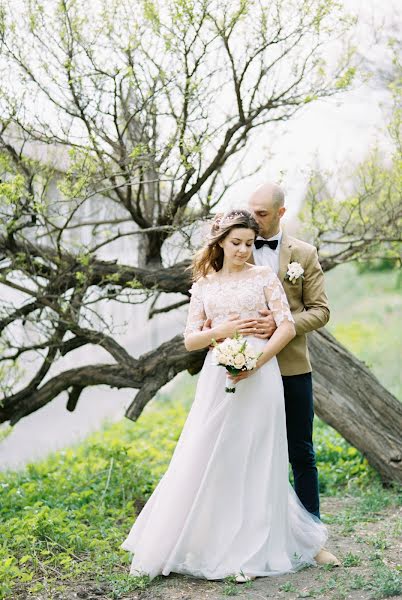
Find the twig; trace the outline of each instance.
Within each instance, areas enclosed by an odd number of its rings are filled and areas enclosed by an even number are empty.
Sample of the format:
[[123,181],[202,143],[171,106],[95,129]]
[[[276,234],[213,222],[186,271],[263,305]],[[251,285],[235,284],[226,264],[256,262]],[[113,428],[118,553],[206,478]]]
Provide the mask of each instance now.
[[158,308],[153,308],[149,311],[148,318],[152,319],[156,314],[165,313],[178,308],[186,304],[188,304],[189,300],[187,297],[185,300],[182,300],[170,305],[164,307]]
[[111,475],[113,467],[114,462],[114,458],[112,456],[110,463],[106,485],[104,490],[102,494],[101,501],[101,505],[104,501],[104,499],[110,483]]
[[49,536],[45,536],[47,540],[53,544],[58,546],[64,550],[70,555],[80,562],[84,562],[82,558],[78,557],[77,555],[72,552],[67,548],[54,540],[50,537]]

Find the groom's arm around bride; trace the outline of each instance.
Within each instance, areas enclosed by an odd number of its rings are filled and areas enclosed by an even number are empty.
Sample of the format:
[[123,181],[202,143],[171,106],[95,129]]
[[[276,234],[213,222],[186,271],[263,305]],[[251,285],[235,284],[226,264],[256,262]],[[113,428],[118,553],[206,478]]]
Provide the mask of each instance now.
[[[283,376],[288,376],[311,372],[312,368],[309,357],[306,334],[325,326],[329,319],[330,312],[324,286],[324,275],[319,262],[316,247],[282,233],[279,249],[279,265],[278,276],[284,288],[295,323],[296,337],[276,356]],[[275,329],[275,323],[269,310],[262,311],[262,316],[258,328],[259,337],[263,338],[270,337]],[[288,265],[293,263],[300,265],[300,275],[291,281],[287,275]]]

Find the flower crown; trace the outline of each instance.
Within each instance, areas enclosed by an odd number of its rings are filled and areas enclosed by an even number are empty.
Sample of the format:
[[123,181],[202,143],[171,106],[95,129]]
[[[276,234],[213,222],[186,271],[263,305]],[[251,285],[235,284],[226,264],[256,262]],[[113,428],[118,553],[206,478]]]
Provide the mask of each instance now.
[[245,217],[246,215],[245,211],[238,210],[240,211],[229,211],[226,213],[218,213],[216,216],[212,225],[212,232],[216,232],[221,229],[230,224],[231,221],[236,219],[240,217]]

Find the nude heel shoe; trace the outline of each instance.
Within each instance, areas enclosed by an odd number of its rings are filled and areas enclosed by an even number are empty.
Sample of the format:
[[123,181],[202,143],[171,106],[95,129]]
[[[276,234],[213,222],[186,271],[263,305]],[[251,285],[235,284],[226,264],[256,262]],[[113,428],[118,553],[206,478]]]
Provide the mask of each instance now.
[[246,574],[241,571],[241,572],[235,575],[235,579],[236,583],[245,583],[256,579],[256,576]]
[[317,564],[321,566],[329,564],[335,567],[340,566],[341,563],[337,557],[324,548],[322,548],[315,557],[315,560]]

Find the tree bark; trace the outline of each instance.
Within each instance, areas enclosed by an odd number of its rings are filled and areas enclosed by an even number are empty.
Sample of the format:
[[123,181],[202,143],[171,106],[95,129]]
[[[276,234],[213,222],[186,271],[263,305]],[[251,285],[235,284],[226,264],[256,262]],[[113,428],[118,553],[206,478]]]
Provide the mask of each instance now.
[[369,462],[379,473],[384,482],[396,481],[402,484],[402,403],[383,387],[369,369],[323,328],[309,335],[309,346],[313,368],[313,376],[315,411],[320,418],[334,428],[349,442],[363,453]]

